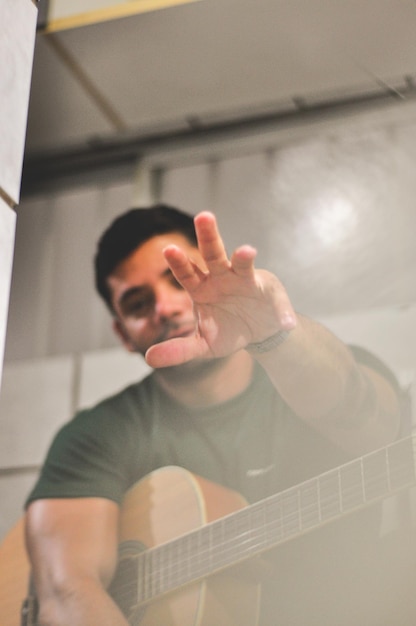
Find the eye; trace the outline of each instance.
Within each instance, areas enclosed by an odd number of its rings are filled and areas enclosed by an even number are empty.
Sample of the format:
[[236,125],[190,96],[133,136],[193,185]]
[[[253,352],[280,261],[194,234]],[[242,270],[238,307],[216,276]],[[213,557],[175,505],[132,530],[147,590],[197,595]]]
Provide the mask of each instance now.
[[140,316],[145,315],[150,308],[151,308],[151,303],[147,300],[142,300],[132,303],[130,303],[128,309],[127,314],[138,316]]
[[150,292],[132,296],[125,301],[122,306],[123,315],[127,316],[139,318],[147,315],[150,313],[154,306],[155,299],[153,293]]

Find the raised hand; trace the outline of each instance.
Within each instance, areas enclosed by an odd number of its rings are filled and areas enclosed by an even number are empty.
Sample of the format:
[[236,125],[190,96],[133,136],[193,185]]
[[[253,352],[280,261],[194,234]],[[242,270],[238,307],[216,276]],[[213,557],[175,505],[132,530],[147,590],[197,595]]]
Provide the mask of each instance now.
[[264,270],[256,270],[254,266],[256,251],[253,247],[246,245],[237,248],[229,260],[217,226],[215,216],[207,211],[195,216],[195,225],[198,242],[199,254],[192,258],[175,244],[165,247],[164,254],[174,275],[193,300],[196,323],[196,332],[194,336],[171,339],[153,346],[146,352],[146,360],[153,367],[163,367],[183,363],[195,358],[209,358],[225,356],[245,347],[250,343],[262,341],[280,330],[292,330],[296,324],[296,316],[284,287],[274,275]]

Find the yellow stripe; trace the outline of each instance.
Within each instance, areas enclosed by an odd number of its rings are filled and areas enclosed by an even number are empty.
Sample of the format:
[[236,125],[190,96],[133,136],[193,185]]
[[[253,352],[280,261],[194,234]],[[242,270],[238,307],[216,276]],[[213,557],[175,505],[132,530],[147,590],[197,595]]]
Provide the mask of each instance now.
[[183,4],[186,4],[201,0],[132,0],[116,6],[95,10],[63,18],[59,18],[50,20],[47,25],[44,32],[53,32],[65,30],[92,24],[116,19],[142,13],[170,7]]

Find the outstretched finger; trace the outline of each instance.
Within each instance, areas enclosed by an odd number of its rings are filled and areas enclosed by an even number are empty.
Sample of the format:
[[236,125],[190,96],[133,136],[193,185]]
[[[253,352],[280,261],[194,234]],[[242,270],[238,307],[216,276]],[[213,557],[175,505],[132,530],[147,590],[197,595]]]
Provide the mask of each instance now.
[[256,249],[249,245],[245,245],[236,249],[232,255],[231,260],[231,264],[232,268],[237,275],[244,276],[254,276],[254,261],[257,254]]
[[211,213],[206,211],[199,214],[195,217],[195,226],[198,242],[198,246],[202,256],[210,272],[214,275],[222,274],[229,269],[230,265],[223,241],[219,232],[215,216]]
[[169,244],[163,251],[165,257],[175,277],[182,286],[189,291],[195,290],[200,284],[201,280],[204,276],[204,272],[191,260],[181,248],[173,244]]

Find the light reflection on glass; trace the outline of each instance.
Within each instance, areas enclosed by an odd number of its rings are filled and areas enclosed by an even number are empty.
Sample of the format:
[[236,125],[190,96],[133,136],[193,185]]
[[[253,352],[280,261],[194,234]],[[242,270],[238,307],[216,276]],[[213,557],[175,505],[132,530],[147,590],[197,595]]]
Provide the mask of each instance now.
[[326,247],[335,247],[345,239],[351,236],[357,224],[357,215],[352,204],[347,198],[335,195],[335,197],[321,198],[319,204],[311,213],[311,229],[318,237],[321,243]]

